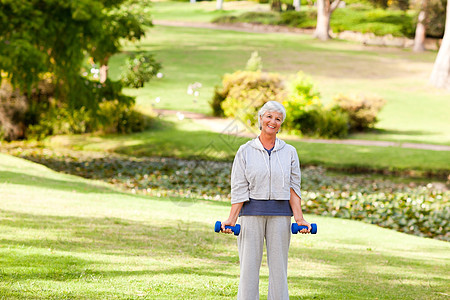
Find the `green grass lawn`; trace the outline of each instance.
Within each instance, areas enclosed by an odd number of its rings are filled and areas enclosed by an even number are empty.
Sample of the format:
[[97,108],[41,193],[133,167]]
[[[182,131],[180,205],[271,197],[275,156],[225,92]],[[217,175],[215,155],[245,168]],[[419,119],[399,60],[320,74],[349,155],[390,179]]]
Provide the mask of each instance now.
[[[235,299],[237,291],[239,271],[237,249],[234,236],[216,234],[212,231],[214,220],[223,219],[228,215],[229,206],[220,202],[196,201],[185,202],[180,198],[153,198],[118,192],[108,185],[54,172],[40,165],[16,158],[0,154],[0,269],[0,297],[4,299]],[[290,249],[288,277],[291,299],[447,299],[450,290],[448,285],[449,275],[450,245],[445,242],[412,236],[353,221],[307,215],[307,219],[318,223],[318,235],[293,236]],[[267,292],[268,278],[267,261],[264,257],[261,275],[260,292],[264,300]]]
[[[156,26],[148,30],[148,36],[137,44],[124,44],[125,52],[110,58],[110,77],[117,79],[127,53],[136,49],[152,51],[163,66],[164,77],[159,80],[154,80],[140,89],[126,89],[126,93],[137,97],[137,104],[145,111],[150,111],[153,107],[158,108],[194,111],[209,114],[211,110],[208,104],[212,97],[215,86],[220,86],[222,75],[244,68],[251,52],[258,51],[262,57],[264,71],[279,72],[289,77],[301,70],[310,75],[321,93],[323,102],[328,103],[337,94],[361,93],[379,95],[388,101],[379,116],[378,130],[372,133],[355,135],[350,138],[419,142],[425,143],[450,144],[450,124],[446,118],[450,109],[449,92],[432,88],[427,83],[436,53],[415,54],[408,50],[394,48],[366,47],[359,44],[335,40],[327,42],[318,41],[307,35],[298,35],[277,33],[271,34],[251,33],[195,28]],[[195,82],[203,83],[197,100],[186,92],[189,85]],[[160,102],[154,101],[159,96]]]
[[[107,151],[120,153],[132,156],[153,156],[174,157],[192,159],[206,159],[232,161],[239,146],[250,139],[221,133],[211,132],[209,128],[188,119],[180,121],[168,116],[158,122],[159,126],[151,130],[131,135],[81,136],[57,136],[47,140],[44,145],[52,148],[63,147],[69,147],[76,150],[99,151]],[[318,144],[291,140],[287,137],[286,141],[296,147],[302,164],[309,165],[316,165],[353,171],[357,169],[368,171],[380,170],[401,171],[412,171],[412,175],[421,176],[428,172],[445,180],[450,168],[450,152],[412,149],[393,147],[362,146],[335,144]],[[224,128],[224,132],[233,132],[234,124],[231,120],[228,127]]]

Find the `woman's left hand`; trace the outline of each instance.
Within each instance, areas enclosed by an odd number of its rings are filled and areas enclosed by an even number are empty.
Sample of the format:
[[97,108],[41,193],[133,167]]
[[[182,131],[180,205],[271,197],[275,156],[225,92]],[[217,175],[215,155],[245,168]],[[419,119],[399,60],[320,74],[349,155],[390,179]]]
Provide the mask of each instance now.
[[308,227],[308,229],[304,229],[306,228],[300,230],[299,232],[303,234],[309,233],[311,230],[311,224],[307,222],[304,218],[297,218],[299,219],[295,219],[297,224],[300,226],[304,226]]

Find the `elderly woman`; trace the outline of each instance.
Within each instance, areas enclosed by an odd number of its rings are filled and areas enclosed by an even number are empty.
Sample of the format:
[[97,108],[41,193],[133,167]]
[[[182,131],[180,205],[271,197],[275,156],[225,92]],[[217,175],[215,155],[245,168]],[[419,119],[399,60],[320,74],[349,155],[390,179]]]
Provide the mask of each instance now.
[[248,300],[259,299],[259,273],[262,259],[264,239],[266,243],[269,279],[268,299],[289,299],[287,276],[288,251],[290,242],[290,224],[292,214],[296,223],[308,227],[300,232],[307,233],[311,230],[311,225],[304,219],[301,207],[301,194],[300,189],[301,175],[298,156],[295,148],[276,137],[286,116],[285,107],[276,101],[269,101],[260,110],[258,114],[258,121],[261,134],[256,138],[241,146],[237,152],[233,164],[231,178],[231,210],[228,219],[222,223],[222,232],[231,233],[231,229],[225,229],[226,225],[234,226],[240,216],[241,232],[238,238],[238,246],[240,262],[240,280],[238,294],[238,299]]

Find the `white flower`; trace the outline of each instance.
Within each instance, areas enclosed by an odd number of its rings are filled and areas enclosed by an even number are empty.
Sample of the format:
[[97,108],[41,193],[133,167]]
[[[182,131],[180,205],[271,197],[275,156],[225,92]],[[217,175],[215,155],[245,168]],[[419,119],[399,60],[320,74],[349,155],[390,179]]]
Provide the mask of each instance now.
[[179,112],[176,113],[176,114],[178,118],[180,121],[184,119],[184,114],[183,114]]
[[192,95],[194,91],[193,90],[190,85],[187,90],[187,94],[190,95]]
[[159,103],[161,101],[160,97],[156,97],[155,100],[156,103]]
[[198,97],[199,96],[199,92],[197,91],[195,91],[194,94],[195,97]]
[[163,77],[163,73],[159,72],[156,74],[157,79],[158,78],[162,78]]

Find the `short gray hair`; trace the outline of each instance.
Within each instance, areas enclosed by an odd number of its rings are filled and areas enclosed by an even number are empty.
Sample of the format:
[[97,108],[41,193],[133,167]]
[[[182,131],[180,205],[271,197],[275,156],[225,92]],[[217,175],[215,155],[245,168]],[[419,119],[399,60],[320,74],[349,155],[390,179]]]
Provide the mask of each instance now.
[[260,122],[260,118],[267,112],[277,112],[282,114],[283,116],[282,121],[283,123],[286,117],[286,111],[283,105],[280,103],[276,101],[268,101],[262,106],[258,113],[258,126],[260,130],[262,127]]

